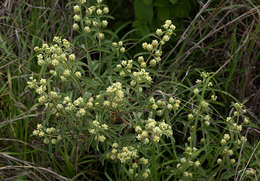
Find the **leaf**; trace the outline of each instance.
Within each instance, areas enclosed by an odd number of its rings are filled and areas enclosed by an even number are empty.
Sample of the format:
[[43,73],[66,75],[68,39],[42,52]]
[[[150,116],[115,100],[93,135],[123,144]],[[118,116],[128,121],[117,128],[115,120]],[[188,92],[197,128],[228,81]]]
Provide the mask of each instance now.
[[168,7],[158,7],[158,12],[157,17],[159,20],[160,21],[166,21],[164,20],[169,19],[170,13],[170,8]]
[[193,3],[188,0],[180,0],[182,1],[178,1],[176,4],[172,5],[171,11],[169,12],[171,12],[171,16],[173,16],[175,18],[185,18],[189,17],[189,15],[192,9],[191,8],[191,3]]
[[134,4],[135,14],[136,19],[140,21],[144,21],[146,23],[151,23],[153,19],[153,7],[152,5],[148,5],[146,4],[141,0],[135,0]]
[[169,0],[172,4],[176,4],[178,1],[179,0]]
[[149,34],[150,31],[148,25],[144,23],[144,22],[139,20],[135,20],[133,23],[133,27],[134,27],[140,32],[142,36],[144,36],[148,34]]
[[146,5],[151,5],[153,1],[154,0],[143,0]]
[[155,0],[154,5],[156,7],[166,7],[164,8],[168,7],[168,8],[173,5],[168,1],[170,0]]
[[140,32],[142,36],[149,34],[150,30],[149,31],[149,27],[152,23],[153,17],[153,8],[152,4],[148,5],[142,0],[135,0],[134,5],[135,11],[135,15],[136,19],[133,23],[133,26]]

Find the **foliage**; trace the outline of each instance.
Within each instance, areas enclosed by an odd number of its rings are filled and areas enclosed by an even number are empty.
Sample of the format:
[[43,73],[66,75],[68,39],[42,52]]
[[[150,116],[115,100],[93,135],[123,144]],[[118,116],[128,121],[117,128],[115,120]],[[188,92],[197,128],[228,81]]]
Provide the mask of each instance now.
[[[74,147],[79,147],[79,155],[90,152],[97,152],[105,167],[109,162],[116,162],[115,168],[119,172],[111,172],[107,177],[119,180],[152,179],[156,180],[185,179],[212,179],[223,178],[228,179],[241,176],[236,170],[236,164],[240,168],[244,168],[249,158],[245,153],[241,154],[241,145],[250,150],[250,146],[242,132],[243,128],[246,129],[249,119],[246,115],[246,110],[242,104],[234,102],[232,114],[225,118],[214,108],[214,104],[221,105],[217,98],[222,92],[214,88],[215,80],[211,73],[201,72],[195,84],[189,85],[180,83],[175,78],[161,77],[159,65],[163,54],[162,46],[169,40],[175,28],[171,20],[166,20],[162,28],[156,30],[151,43],[142,42],[143,51],[130,58],[126,53],[126,49],[123,41],[112,41],[115,35],[105,29],[108,24],[109,10],[100,0],[93,6],[87,7],[82,3],[74,6],[74,20],[73,29],[79,33],[82,50],[85,55],[84,59],[85,63],[78,61],[69,42],[59,37],[54,37],[52,45],[44,44],[40,47],[35,47],[38,63],[41,67],[40,74],[35,77],[31,77],[28,83],[28,87],[34,90],[39,96],[37,106],[42,107],[43,115],[42,120],[32,134],[38,137],[48,146],[51,152],[62,149],[62,145],[67,145],[67,149],[72,151]],[[180,138],[178,132],[184,135]],[[157,83],[157,79],[163,79]]]
[[135,16],[135,21],[133,22],[133,26],[138,29],[139,33],[144,36],[150,33],[152,29],[153,29],[158,26],[165,20],[170,18],[174,19],[175,25],[180,26],[183,21],[183,19],[188,18],[192,15],[191,14],[195,11],[197,5],[196,1],[192,0],[193,1],[187,0],[135,0],[134,2]]

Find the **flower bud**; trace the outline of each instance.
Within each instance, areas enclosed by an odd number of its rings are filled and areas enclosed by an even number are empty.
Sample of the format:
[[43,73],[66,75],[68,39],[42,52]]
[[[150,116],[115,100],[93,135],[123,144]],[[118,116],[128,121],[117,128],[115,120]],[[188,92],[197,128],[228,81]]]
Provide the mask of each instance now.
[[102,33],[98,33],[97,37],[98,37],[99,40],[103,40],[104,38],[104,34]]
[[103,10],[103,11],[105,14],[109,13],[109,8],[108,7],[104,7]]
[[73,7],[74,13],[76,13],[80,12],[81,8],[80,10],[80,6],[76,5]]
[[149,63],[150,65],[152,67],[156,66],[156,62],[157,63],[155,59],[152,59],[152,61],[151,59]]
[[222,163],[222,159],[218,158],[217,161],[218,164],[221,164]]
[[74,31],[78,31],[79,29],[79,25],[76,23],[73,24],[73,29]]
[[156,31],[156,35],[161,36],[163,33],[161,29],[157,29]]
[[107,27],[108,23],[106,20],[103,20],[102,23],[103,27]]
[[84,30],[86,33],[90,33],[91,31],[90,27],[88,26],[87,25],[84,29]]
[[98,14],[96,15],[102,15],[103,11],[101,9],[97,9],[96,13]]
[[121,47],[120,50],[120,52],[124,53],[125,52],[125,48],[123,47]]
[[75,20],[73,21],[79,22],[81,18],[79,15],[74,15],[73,19]]
[[145,62],[142,62],[140,66],[142,67],[140,68],[146,68],[146,66],[147,66]]

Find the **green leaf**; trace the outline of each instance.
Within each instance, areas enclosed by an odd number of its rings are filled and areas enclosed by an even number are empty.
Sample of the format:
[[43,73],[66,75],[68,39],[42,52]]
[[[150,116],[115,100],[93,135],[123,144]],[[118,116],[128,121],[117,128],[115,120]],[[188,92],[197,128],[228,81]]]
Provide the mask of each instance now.
[[145,1],[139,0],[135,0],[134,4],[135,14],[136,19],[140,21],[144,21],[146,23],[151,23],[153,19],[153,7],[152,5],[148,5],[143,2]]
[[139,20],[135,20],[133,23],[133,27],[134,27],[140,32],[142,36],[144,36],[148,34],[149,34],[150,31],[148,25],[144,23],[144,22]]
[[135,0],[134,5],[135,11],[135,15],[136,19],[133,23],[133,26],[140,32],[142,36],[149,34],[150,30],[149,31],[149,27],[152,23],[153,17],[153,8],[152,4],[149,5],[144,2],[145,1],[139,0]]
[[169,19],[170,13],[170,8],[168,7],[158,7],[158,12],[157,17],[159,21],[166,21],[164,20]]
[[156,7],[166,7],[164,8],[168,7],[168,8],[173,5],[168,1],[170,0],[155,0],[154,5]]
[[169,0],[172,4],[176,4],[178,1],[179,0]]
[[172,5],[171,11],[169,12],[171,12],[171,16],[175,17],[176,18],[185,18],[189,17],[189,15],[192,9],[191,8],[191,3],[193,3],[188,0],[180,0],[182,1],[178,1],[176,4]]
[[151,5],[153,1],[154,0],[143,0],[146,5]]

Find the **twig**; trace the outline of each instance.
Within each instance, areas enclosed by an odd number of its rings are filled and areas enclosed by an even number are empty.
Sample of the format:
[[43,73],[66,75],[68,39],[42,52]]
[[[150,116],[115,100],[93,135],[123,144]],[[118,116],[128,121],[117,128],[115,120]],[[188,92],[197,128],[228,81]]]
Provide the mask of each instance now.
[[19,117],[12,119],[1,122],[0,123],[0,127],[2,125],[9,124],[15,121],[23,119],[30,117],[36,117],[42,114],[29,114],[31,115],[27,115],[25,116]]
[[258,6],[254,8],[241,15],[233,20],[218,28],[213,30],[210,32],[203,38],[191,48],[183,55],[179,57],[176,61],[171,64],[165,73],[166,75],[174,65],[178,62],[182,62],[191,54],[194,49],[198,48],[198,46],[208,38],[212,36],[214,34],[218,32],[224,28],[242,19],[252,15],[255,14],[260,7],[260,6]]
[[212,0],[208,0],[208,2],[202,7],[193,20],[185,31],[184,31],[179,40],[175,46],[168,54],[166,58],[166,60],[170,57],[175,50],[180,44],[181,43],[186,39],[186,36],[188,32],[195,23],[196,21],[207,7],[208,7]]
[[241,50],[248,41],[250,33],[252,30],[254,26],[253,27],[254,24],[254,20],[252,23],[252,26],[251,26],[249,31],[248,32],[246,37],[242,44],[234,53],[220,68],[211,76],[214,76],[224,68],[231,60],[234,56],[235,55]]

